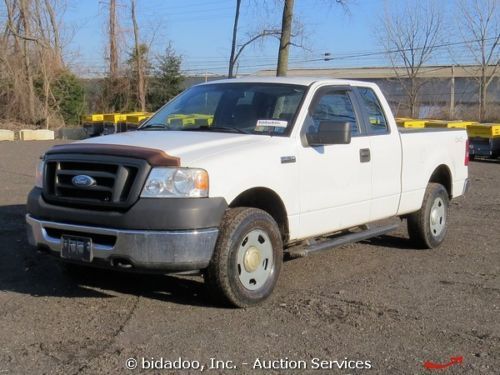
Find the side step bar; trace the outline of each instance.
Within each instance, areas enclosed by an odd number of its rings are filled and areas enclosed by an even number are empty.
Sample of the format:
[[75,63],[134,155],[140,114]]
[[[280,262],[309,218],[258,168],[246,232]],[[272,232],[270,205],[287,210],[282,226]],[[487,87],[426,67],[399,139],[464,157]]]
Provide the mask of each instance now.
[[291,248],[286,252],[293,258],[309,256],[309,254],[324,251],[350,243],[357,242],[381,235],[396,230],[400,225],[400,223],[394,224],[365,229],[359,232],[343,234],[330,239],[327,239],[310,245],[302,246],[301,245]]

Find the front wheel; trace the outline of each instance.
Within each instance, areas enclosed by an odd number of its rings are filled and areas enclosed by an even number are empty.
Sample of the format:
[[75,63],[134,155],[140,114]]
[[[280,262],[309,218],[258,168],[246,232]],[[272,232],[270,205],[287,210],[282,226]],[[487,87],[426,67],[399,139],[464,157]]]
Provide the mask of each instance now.
[[442,184],[435,183],[429,183],[425,193],[421,209],[418,211],[409,215],[407,221],[409,236],[413,243],[420,247],[429,249],[437,247],[443,242],[446,235],[447,229],[448,213],[449,199],[447,191]]
[[206,281],[214,295],[225,302],[238,307],[246,307],[260,303],[269,297],[273,291],[279,276],[283,260],[283,246],[280,231],[274,219],[264,211],[254,208],[241,207],[229,210],[224,216],[216,246],[209,266],[205,274]]

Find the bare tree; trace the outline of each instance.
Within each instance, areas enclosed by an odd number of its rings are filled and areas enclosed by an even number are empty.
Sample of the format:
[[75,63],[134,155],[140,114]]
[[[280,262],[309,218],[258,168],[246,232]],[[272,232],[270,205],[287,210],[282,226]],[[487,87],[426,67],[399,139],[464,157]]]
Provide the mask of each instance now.
[[[292,32],[294,13],[294,0],[284,0],[282,20],[281,27],[279,51],[277,66],[277,76],[286,76],[288,70],[289,50],[292,45],[292,38],[294,33]],[[348,0],[328,0],[327,3],[330,4],[335,3],[340,5],[347,10],[347,6]]]
[[[33,74],[32,69],[30,44],[37,40],[31,36],[30,10],[26,1],[14,1],[4,0],[7,12],[6,30],[4,36],[2,53],[6,53],[2,58],[3,77],[12,92],[9,96],[10,101],[6,109],[8,117],[12,109],[19,108],[18,118],[28,122],[34,122],[35,118],[35,93],[33,83]],[[8,51],[10,43],[10,39],[13,39],[13,50],[9,57]]]
[[137,84],[137,96],[141,111],[145,111],[146,106],[145,83],[145,74],[143,64],[143,53],[147,53],[142,49],[140,44],[139,33],[139,29],[137,21],[136,12],[136,0],[131,0],[131,15],[133,24],[134,38],[134,59],[136,64]]
[[[30,53],[29,42],[36,40],[31,36],[30,13],[30,9],[29,4],[27,0],[19,0],[19,14],[23,29],[24,35],[22,43],[22,52],[24,63],[24,67],[25,71],[28,90],[28,105],[29,115],[32,121],[36,120],[35,119],[35,95],[33,82],[33,78],[32,67],[30,61]],[[19,34],[16,36],[19,37]]]
[[232,75],[227,78],[234,78],[234,68],[238,60],[245,48],[260,39],[272,36],[280,38],[281,32],[279,29],[270,29],[263,29],[247,35],[247,39],[238,45],[236,52],[232,59],[230,63],[230,73]]
[[497,74],[500,63],[500,8],[498,0],[461,0],[459,4],[460,13],[461,17],[458,23],[466,47],[471,53],[475,62],[478,67],[474,73],[479,85],[479,121],[484,121],[486,117],[487,91],[489,86]]
[[283,9],[281,33],[277,66],[277,76],[286,76],[288,68],[289,51],[291,40],[291,36],[293,17],[294,0],[285,0]]
[[231,49],[231,53],[229,62],[228,77],[228,78],[232,78],[234,77],[233,73],[235,61],[236,61],[235,56],[236,51],[237,35],[239,19],[240,12],[241,0],[236,0],[236,5],[235,16],[233,26],[232,42]]
[[129,83],[127,79],[123,76],[123,72],[120,72],[120,51],[119,44],[121,33],[120,25],[117,16],[117,7],[121,5],[118,0],[109,0],[108,23],[107,22],[108,31],[108,44],[109,72],[104,81],[104,89],[102,93],[102,108],[106,111],[112,112],[123,109],[127,106]]
[[45,7],[49,16],[51,28],[52,28],[53,42],[53,48],[55,56],[55,60],[60,69],[63,65],[62,56],[62,48],[60,39],[59,26],[55,12],[50,0],[45,0]]
[[[228,78],[233,78],[235,75],[234,71],[238,59],[245,48],[256,41],[261,40],[270,36],[278,38],[280,42],[277,69],[277,75],[285,76],[288,68],[289,47],[294,46],[307,49],[302,42],[297,43],[291,40],[304,35],[304,30],[302,24],[294,19],[293,13],[294,5],[294,0],[283,0],[283,13],[281,26],[277,27],[273,26],[262,27],[256,31],[247,34],[246,40],[238,44],[238,40],[237,36],[241,4],[241,0],[236,0],[235,18],[233,24],[233,29],[231,49],[231,53],[229,61]],[[346,9],[348,0],[322,0],[329,4],[333,3],[342,5]],[[261,1],[258,6],[266,5],[266,1]]]
[[438,42],[441,36],[443,22],[441,14],[430,2],[414,0],[410,3],[405,3],[401,8],[394,4],[390,4],[390,10],[386,11],[384,22],[384,28],[381,38],[397,78],[406,94],[410,115],[415,118],[418,114],[418,98],[420,89],[425,82],[421,77],[422,67],[429,62],[436,50]]
[[118,74],[118,56],[117,37],[117,33],[118,25],[117,27],[116,4],[116,0],[110,0],[109,17],[109,51],[110,73],[110,78],[115,79]]
[[236,0],[236,9],[233,27],[232,43],[231,48],[231,54],[229,62],[228,78],[235,78],[235,67],[239,58],[246,47],[247,47],[253,43],[271,36],[280,39],[281,31],[278,27],[270,26],[271,27],[265,26],[259,27],[256,31],[250,32],[246,34],[246,39],[238,43],[238,37],[237,37],[241,3],[241,0]]
[[[61,112],[67,113],[69,100],[76,104],[74,98],[65,97],[66,84],[77,86],[79,82],[67,72],[62,59],[62,48],[60,44],[58,15],[54,6],[63,2],[59,0],[4,0],[7,16],[4,27],[4,32],[1,38],[0,65],[0,77],[2,89],[0,93],[0,117],[12,120],[19,120],[27,123],[39,125],[45,123],[46,128],[51,124],[64,122]],[[73,83],[67,80],[73,78]],[[64,108],[60,106],[64,101]]]

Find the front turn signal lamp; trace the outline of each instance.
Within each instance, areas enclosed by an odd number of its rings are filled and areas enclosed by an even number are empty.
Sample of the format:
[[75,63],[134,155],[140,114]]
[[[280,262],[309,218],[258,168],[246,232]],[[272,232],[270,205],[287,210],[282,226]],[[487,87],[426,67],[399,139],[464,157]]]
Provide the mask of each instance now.
[[44,171],[45,167],[45,162],[44,157],[41,157],[39,162],[36,168],[35,173],[35,186],[39,188],[43,188]]
[[209,189],[209,180],[207,171],[202,169],[188,168],[180,168],[158,167],[152,169],[148,177],[141,194],[142,198],[199,198],[208,197]]

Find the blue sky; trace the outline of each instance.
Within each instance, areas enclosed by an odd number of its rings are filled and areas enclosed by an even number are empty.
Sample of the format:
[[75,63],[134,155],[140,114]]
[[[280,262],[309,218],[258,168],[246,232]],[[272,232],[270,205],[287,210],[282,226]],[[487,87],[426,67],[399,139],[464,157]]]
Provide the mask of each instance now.
[[[151,44],[152,54],[160,52],[170,43],[183,58],[183,69],[188,73],[226,73],[230,49],[232,26],[236,0],[136,0],[142,40]],[[360,58],[341,58],[336,61],[310,61],[321,58],[326,51],[336,58],[360,52],[382,51],[377,35],[382,27],[382,16],[386,0],[356,0],[352,2],[348,13],[343,9],[331,0],[295,0],[295,14],[303,25],[305,32],[304,44],[308,49],[292,48],[289,67],[379,66],[388,64],[383,55]],[[87,0],[79,1],[69,0],[63,20],[65,38],[67,42],[67,59],[75,70],[85,74],[100,74],[107,68],[105,62],[107,6],[107,1]],[[281,22],[281,2],[277,0],[242,0],[239,39],[244,40],[247,34],[262,27],[271,27]],[[241,58],[238,72],[243,73],[275,67],[278,45],[277,39],[270,38],[246,49]],[[131,46],[130,0],[119,0],[118,14],[122,30],[122,48],[124,52]],[[453,12],[453,0],[435,0],[441,8]]]

